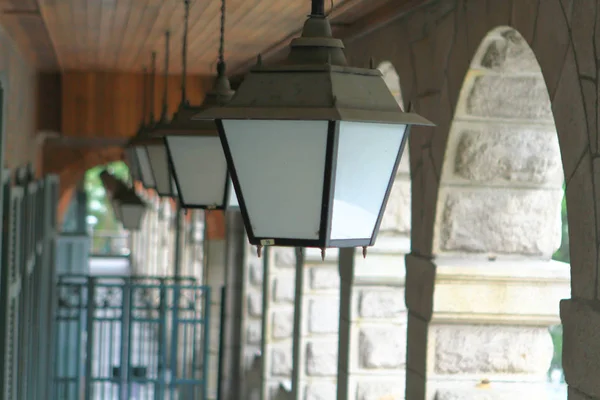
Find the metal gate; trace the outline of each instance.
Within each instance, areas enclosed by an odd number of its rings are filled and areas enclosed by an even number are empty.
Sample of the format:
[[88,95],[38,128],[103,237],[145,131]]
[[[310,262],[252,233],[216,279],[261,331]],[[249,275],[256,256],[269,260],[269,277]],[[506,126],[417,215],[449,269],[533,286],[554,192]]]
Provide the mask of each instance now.
[[68,274],[59,277],[58,286],[56,369],[55,400],[93,399],[98,400],[126,399],[139,400],[205,400],[208,368],[210,287],[197,285],[195,278],[89,276]]

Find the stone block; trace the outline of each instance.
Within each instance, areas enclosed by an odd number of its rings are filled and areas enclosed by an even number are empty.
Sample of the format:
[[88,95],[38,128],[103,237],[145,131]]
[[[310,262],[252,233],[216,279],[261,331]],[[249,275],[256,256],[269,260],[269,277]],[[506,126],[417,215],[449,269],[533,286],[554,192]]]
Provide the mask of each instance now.
[[304,400],[331,400],[336,398],[337,392],[337,386],[333,383],[311,383],[306,386]]
[[410,233],[411,214],[411,187],[409,177],[398,177],[394,182],[386,207],[380,228],[380,232]]
[[310,300],[309,304],[308,327],[310,333],[334,333],[338,332],[339,324],[339,300],[336,298],[320,298]]
[[292,368],[292,360],[291,349],[273,348],[271,352],[271,364],[270,366],[271,374],[275,376],[291,376]]
[[568,400],[596,400],[592,398],[572,387],[569,387],[568,392]]
[[395,290],[383,289],[375,289],[363,290],[360,292],[359,309],[359,315],[364,318],[396,318],[402,316],[406,310],[404,302],[404,288],[399,288]]
[[317,290],[322,289],[339,289],[339,274],[337,268],[323,268],[315,267],[310,269],[310,285],[311,289]]
[[435,327],[435,372],[441,374],[480,374],[484,373],[499,374],[545,374],[548,370],[553,354],[553,344],[547,328],[510,327],[502,326],[473,326],[447,325]]
[[430,321],[433,309],[433,299],[436,271],[436,267],[431,260],[413,254],[409,254],[405,257],[406,273],[405,298],[406,306],[411,313],[418,316],[425,321]]
[[561,189],[564,178],[558,138],[555,129],[539,128],[515,125],[476,125],[466,124],[458,129],[453,172],[459,177],[474,182],[499,182],[506,184],[513,182],[528,184],[550,184]]
[[488,118],[514,119],[551,122],[553,118],[546,86],[541,76],[518,76],[480,75],[474,77],[468,90],[464,112],[468,116]]
[[579,74],[594,78],[596,75],[596,65],[594,57],[595,51],[594,44],[594,40],[589,40],[595,36],[594,30],[596,22],[597,6],[597,2],[591,2],[584,0],[574,0],[572,15],[573,23],[571,26],[571,37],[573,41],[579,72]]
[[321,342],[309,341],[306,346],[306,373],[310,376],[336,376],[337,372],[337,359],[338,347],[336,343],[328,342]]
[[262,332],[261,321],[253,321],[248,323],[246,330],[246,340],[248,344],[255,345],[259,345],[261,342]]
[[434,400],[502,400],[525,399],[538,399],[542,400],[550,399],[547,388],[532,388],[531,385],[520,385],[520,387],[511,389],[503,388],[495,388],[493,382],[491,385],[480,388],[476,387],[472,388],[463,388],[441,389],[437,390],[435,395]]
[[294,317],[294,310],[279,310],[273,312],[272,327],[272,335],[274,339],[280,339],[289,338],[293,335]]
[[532,48],[535,53],[540,65],[543,70],[548,92],[553,94],[562,71],[565,59],[565,55],[570,47],[571,40],[571,36],[567,20],[561,6],[560,1],[540,1],[539,4],[538,14],[536,18],[534,40],[532,44]]
[[262,261],[258,259],[254,259],[249,261],[248,265],[250,282],[253,285],[262,285],[263,281],[264,270]]
[[429,324],[425,321],[409,312],[407,324],[406,353],[406,368],[421,376],[426,376],[427,370],[428,347],[429,341]]
[[560,307],[561,318],[563,325],[563,366],[566,382],[571,386],[593,398],[600,398],[600,362],[600,342],[597,337],[600,330],[600,302],[580,301],[571,299],[562,301]]
[[295,295],[295,274],[291,273],[279,273],[274,280],[274,300],[277,302],[286,302],[293,303]]
[[359,347],[360,367],[370,369],[387,369],[400,368],[405,365],[406,351],[406,327],[401,327],[391,326],[389,327],[364,327],[360,330],[359,339]]
[[562,233],[561,206],[563,195],[563,190],[524,190],[494,189],[466,190],[462,188],[449,188],[446,192],[441,215],[439,246],[441,251],[454,252],[500,254],[519,254],[533,256],[550,257],[560,245]]
[[[594,197],[595,193],[593,180],[595,180],[597,189],[600,182],[600,164],[596,162],[592,165],[589,152],[585,151],[584,155],[581,159],[575,172],[567,184],[566,195],[568,206],[568,216],[569,226],[577,228],[569,230],[570,241],[571,291],[573,297],[595,299],[598,284],[600,288],[600,282],[597,281],[597,275],[598,262],[597,255],[597,235],[600,228],[597,221],[591,217],[594,213],[597,206],[597,201]],[[592,177],[591,168],[595,169],[593,178]]]
[[296,257],[295,248],[283,247],[274,247],[274,258],[276,267],[285,267],[294,268],[296,265]]
[[516,30],[510,28],[499,32],[499,35],[488,41],[484,44],[485,48],[482,50],[480,64],[483,68],[502,73],[518,73],[528,72],[541,73],[537,60],[534,54],[526,41]]
[[406,375],[406,399],[415,400],[426,400],[426,380],[424,376],[417,373],[407,368]]
[[247,300],[248,312],[250,316],[255,317],[260,317],[262,314],[262,307],[263,303],[262,294],[259,292],[249,292]]
[[364,381],[358,383],[357,396],[357,400],[404,400],[405,393],[404,382],[400,379],[393,381],[386,381],[382,382],[378,381]]

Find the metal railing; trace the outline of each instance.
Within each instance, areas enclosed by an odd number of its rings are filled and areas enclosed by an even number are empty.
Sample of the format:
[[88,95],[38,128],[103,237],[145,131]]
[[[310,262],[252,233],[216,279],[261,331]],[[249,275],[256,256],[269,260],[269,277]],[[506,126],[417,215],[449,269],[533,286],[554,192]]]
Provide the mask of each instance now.
[[194,278],[91,276],[68,274],[59,277],[58,290],[57,335],[56,382],[54,400],[94,399],[101,400],[123,399],[146,400],[205,399],[209,348],[210,288],[197,284]]

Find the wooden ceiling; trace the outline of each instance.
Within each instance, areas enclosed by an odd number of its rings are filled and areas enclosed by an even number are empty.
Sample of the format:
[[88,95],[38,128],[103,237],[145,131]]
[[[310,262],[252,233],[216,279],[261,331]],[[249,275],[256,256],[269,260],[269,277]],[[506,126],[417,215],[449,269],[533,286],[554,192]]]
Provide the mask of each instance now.
[[[171,72],[179,73],[181,69],[181,42],[183,31],[184,0],[0,0],[2,12],[0,22],[19,43],[27,45],[38,67],[43,70],[103,70],[138,71],[149,64],[151,51],[158,51],[158,70],[163,70],[164,34],[167,29],[172,32],[170,63]],[[259,54],[285,43],[298,34],[310,9],[310,0],[227,0],[226,27],[226,58],[230,72],[244,67]],[[221,0],[191,0],[188,63],[189,72],[193,74],[210,74],[214,72],[219,38]],[[410,3],[406,0],[326,0],[334,24],[348,26],[364,16],[389,3]]]

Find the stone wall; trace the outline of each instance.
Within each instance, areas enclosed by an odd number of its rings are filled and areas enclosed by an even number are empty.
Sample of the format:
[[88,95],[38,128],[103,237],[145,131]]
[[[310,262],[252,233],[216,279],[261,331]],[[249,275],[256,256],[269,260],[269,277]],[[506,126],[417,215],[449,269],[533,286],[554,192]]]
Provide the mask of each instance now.
[[434,248],[435,254],[481,254],[488,258],[506,255],[549,258],[560,245],[562,231],[561,210],[563,176],[559,145],[545,82],[534,55],[522,36],[512,28],[500,28],[487,35],[480,47],[465,78],[448,139],[439,193]]
[[[572,302],[564,302],[562,319],[565,324],[565,371],[573,396],[600,398],[597,384],[576,365],[593,341],[579,318],[568,314],[583,300],[598,301],[597,245],[596,170],[593,156],[598,153],[596,27],[598,1],[566,1],[441,0],[429,2],[382,27],[345,44],[351,64],[368,65],[369,58],[389,61],[399,73],[404,101],[414,103],[417,112],[435,122],[436,128],[414,128],[410,143],[412,198],[411,254],[407,259],[407,306],[409,313],[406,398],[422,400],[427,397],[427,381],[443,381],[435,372],[448,372],[447,387],[429,385],[429,398],[481,398],[483,388],[492,399],[507,374],[539,382],[550,353],[545,327],[556,322],[557,299],[569,296],[567,270],[547,261],[559,242],[559,212],[563,165],[568,203],[571,252]],[[448,383],[460,375],[435,365],[446,357],[455,364],[465,356],[443,346],[465,336],[467,342],[495,352],[484,368],[475,357],[458,366],[461,376],[470,376],[459,388]],[[526,362],[511,352],[511,343],[520,341],[532,341],[530,351],[522,353]],[[495,28],[511,26],[524,37],[522,41],[513,31]],[[457,308],[446,308],[443,302],[458,298],[461,302],[449,302]],[[520,43],[528,43],[535,57],[522,57],[530,49]],[[497,372],[490,385],[480,380]],[[464,283],[461,292],[450,287],[459,282]],[[510,398],[510,390],[504,386],[502,398]],[[538,304],[537,297],[551,299],[545,304]],[[482,282],[491,282],[488,295]],[[542,73],[531,70],[539,62]],[[547,95],[545,104],[534,101]],[[555,134],[560,145],[560,163]],[[538,392],[527,398],[542,398]]]
[[244,266],[246,271],[244,282],[244,308],[243,319],[244,343],[242,348],[243,358],[243,382],[244,392],[248,394],[248,400],[259,400],[261,389],[262,359],[261,352],[262,330],[263,297],[264,259],[270,260],[268,250],[262,259],[257,257],[255,248],[247,244],[245,247],[245,259],[246,265]]

